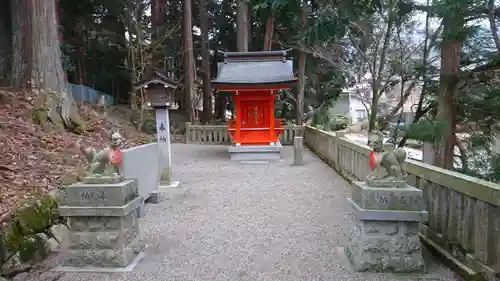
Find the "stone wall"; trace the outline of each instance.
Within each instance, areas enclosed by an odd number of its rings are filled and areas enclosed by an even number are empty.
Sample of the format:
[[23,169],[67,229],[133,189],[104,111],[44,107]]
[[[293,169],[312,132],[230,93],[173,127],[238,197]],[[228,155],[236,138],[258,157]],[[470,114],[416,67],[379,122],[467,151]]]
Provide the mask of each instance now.
[[158,163],[158,147],[156,143],[147,144],[138,146],[123,150],[123,162],[120,168],[125,178],[130,179],[136,178],[138,181],[138,185],[139,195],[143,197],[146,201],[150,196],[150,194],[158,188],[158,180],[159,176]]

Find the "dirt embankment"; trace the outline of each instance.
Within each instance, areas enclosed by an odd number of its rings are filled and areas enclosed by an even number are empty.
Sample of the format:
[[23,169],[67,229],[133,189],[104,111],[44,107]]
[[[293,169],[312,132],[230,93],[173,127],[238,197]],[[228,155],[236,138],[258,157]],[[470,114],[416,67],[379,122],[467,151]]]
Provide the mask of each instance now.
[[78,105],[78,110],[83,122],[84,133],[80,134],[75,134],[49,124],[37,124],[34,117],[36,97],[28,93],[14,93],[0,89],[0,223],[5,222],[13,211],[23,204],[27,203],[36,194],[44,194],[60,186],[62,176],[86,164],[80,148],[90,146],[100,149],[107,145],[110,134],[113,130],[118,129],[125,139],[124,148],[153,141],[154,137],[138,131],[128,119],[116,113],[116,110],[95,108],[84,104]]

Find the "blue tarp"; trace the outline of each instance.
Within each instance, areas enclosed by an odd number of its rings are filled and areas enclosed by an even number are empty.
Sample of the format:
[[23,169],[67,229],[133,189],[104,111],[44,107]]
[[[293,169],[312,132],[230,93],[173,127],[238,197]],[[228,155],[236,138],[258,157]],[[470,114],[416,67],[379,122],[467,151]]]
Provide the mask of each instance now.
[[104,96],[105,100],[105,105],[109,106],[114,104],[114,98],[110,95],[96,90],[91,88],[84,85],[77,85],[68,83],[68,87],[71,94],[75,102],[81,102],[85,101],[91,104],[97,104],[100,96]]

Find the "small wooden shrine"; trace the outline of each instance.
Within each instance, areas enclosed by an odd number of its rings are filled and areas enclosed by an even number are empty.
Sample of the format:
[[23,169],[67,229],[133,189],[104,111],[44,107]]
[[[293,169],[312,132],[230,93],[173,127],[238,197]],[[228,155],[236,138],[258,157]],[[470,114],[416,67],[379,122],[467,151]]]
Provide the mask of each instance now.
[[146,90],[146,97],[147,105],[156,108],[170,108],[174,106],[175,102],[174,93],[173,91],[178,87],[178,83],[169,77],[168,73],[161,71],[155,70],[147,73],[144,79],[136,82],[133,86],[136,91],[142,89]]
[[[284,121],[276,119],[274,114],[276,94],[279,90],[288,89],[297,81],[293,73],[293,61],[287,58],[287,50],[280,51],[238,52],[218,52],[223,54],[223,61],[218,62],[217,78],[212,82],[213,87],[220,92],[231,92],[233,103],[235,107],[235,116],[229,122],[228,130],[232,137],[234,146],[242,148],[234,149],[230,148],[230,152],[259,151],[265,151],[256,147],[282,147],[279,143],[279,137],[283,130]],[[275,151],[277,149],[269,149]]]

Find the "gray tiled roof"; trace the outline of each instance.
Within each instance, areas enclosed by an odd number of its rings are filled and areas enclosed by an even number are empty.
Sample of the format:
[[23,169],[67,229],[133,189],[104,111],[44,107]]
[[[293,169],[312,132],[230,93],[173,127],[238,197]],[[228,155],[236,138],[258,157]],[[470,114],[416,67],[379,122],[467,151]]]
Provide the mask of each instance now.
[[225,61],[218,63],[218,73],[216,78],[213,82],[214,85],[221,84],[272,84],[291,83],[296,81],[293,72],[293,61],[285,58],[286,53],[278,51],[276,52],[261,52],[238,53],[226,53]]
[[174,89],[178,87],[178,82],[175,81],[169,78],[167,74],[161,71],[154,71],[150,74],[148,76],[147,74],[145,79],[138,81],[137,82],[133,84],[134,89],[137,90],[144,87],[145,86],[151,84],[162,84],[170,88]]

